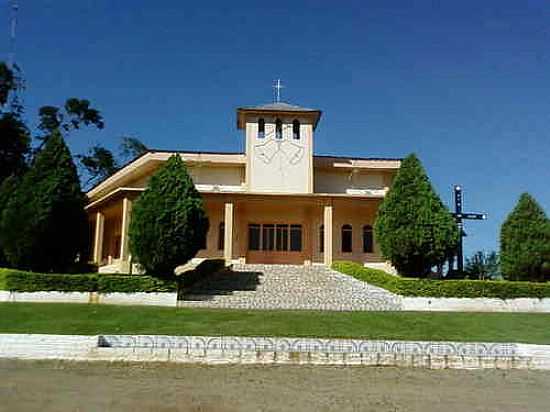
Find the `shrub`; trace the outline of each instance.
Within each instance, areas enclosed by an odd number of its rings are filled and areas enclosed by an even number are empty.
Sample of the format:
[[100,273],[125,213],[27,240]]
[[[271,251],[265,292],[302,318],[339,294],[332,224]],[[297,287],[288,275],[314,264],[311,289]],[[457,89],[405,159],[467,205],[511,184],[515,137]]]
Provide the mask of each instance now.
[[0,231],[2,247],[8,261],[12,267],[37,271],[64,272],[76,259],[79,254],[86,248],[88,224],[84,208],[86,202],[85,197],[81,190],[78,175],[69,150],[59,133],[53,133],[46,141],[43,148],[36,157],[30,169],[23,177],[8,201],[2,216]]
[[87,292],[97,290],[97,274],[68,275],[64,274],[44,274],[8,269],[1,269],[4,277],[4,286],[6,290],[21,292],[53,291],[68,292]]
[[205,242],[209,224],[204,208],[201,195],[196,189],[187,171],[184,163],[179,155],[174,155],[152,176],[148,187],[135,203],[129,230],[131,253],[145,269],[147,273],[153,275],[174,276],[174,271],[176,267],[184,264],[194,257]]
[[453,254],[459,238],[455,221],[434,190],[424,169],[416,156],[412,154],[403,160],[392,186],[379,208],[375,224],[375,233],[383,256],[392,262],[400,274],[407,276],[416,276],[425,277],[433,266],[443,264],[447,258]]
[[502,226],[500,239],[501,247],[501,264],[504,277],[511,280],[524,280],[539,281],[544,280],[545,262],[550,262],[550,223],[544,211],[538,204],[534,198],[525,192],[520,198],[515,208],[506,219]]
[[175,292],[177,288],[175,280],[164,280],[144,275],[137,275],[133,276],[113,274],[50,274],[36,273],[10,269],[0,269],[0,289],[21,292],[56,291],[63,292],[91,292],[112,293],[119,292],[123,293],[142,292]]
[[550,284],[546,283],[495,281],[467,280],[442,280],[410,279],[398,277],[376,269],[367,268],[359,264],[351,262],[334,262],[332,267],[336,270],[389,291],[403,296],[420,297],[474,298],[498,298],[502,299],[523,298],[550,298]]
[[111,293],[120,292],[124,293],[143,292],[175,292],[177,289],[177,285],[175,280],[166,280],[148,276],[137,275],[133,276],[111,275],[98,275],[97,282],[97,291],[101,293]]

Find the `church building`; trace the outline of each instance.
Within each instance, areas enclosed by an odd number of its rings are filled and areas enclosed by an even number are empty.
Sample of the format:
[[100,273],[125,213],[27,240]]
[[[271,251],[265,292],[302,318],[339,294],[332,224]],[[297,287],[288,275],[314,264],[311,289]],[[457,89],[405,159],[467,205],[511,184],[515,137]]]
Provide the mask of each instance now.
[[[321,111],[279,102],[259,106],[238,108],[236,114],[237,128],[244,132],[245,153],[195,152],[189,151],[177,152],[185,162],[197,189],[201,192],[210,223],[207,241],[196,258],[223,258],[229,262],[270,264],[329,265],[335,260],[351,260],[375,266],[384,263],[372,232],[377,209],[389,188],[400,165],[400,159],[327,156],[314,154],[315,131],[321,118]],[[150,177],[175,152],[151,150],[136,159],[88,191],[87,209],[92,230],[93,259],[102,272],[127,272],[131,258],[128,243],[128,229],[132,214],[132,204],[146,188]]]

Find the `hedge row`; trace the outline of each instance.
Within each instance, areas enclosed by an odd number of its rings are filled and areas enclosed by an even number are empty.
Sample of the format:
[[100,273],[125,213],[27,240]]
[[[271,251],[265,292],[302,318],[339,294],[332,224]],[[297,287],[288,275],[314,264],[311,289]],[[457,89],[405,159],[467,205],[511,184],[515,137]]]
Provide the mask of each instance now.
[[368,268],[356,263],[339,261],[332,264],[333,269],[389,291],[403,296],[424,297],[471,298],[498,298],[502,299],[523,298],[550,298],[550,283],[543,283],[511,281],[453,280],[436,280],[403,278],[389,274],[384,271]]
[[125,275],[91,274],[47,274],[8,269],[0,269],[0,279],[4,279],[0,283],[0,287],[5,290],[21,292],[55,291],[66,292],[93,292],[110,293],[121,292],[125,293],[140,292],[175,292],[177,289],[176,281],[172,280],[162,280],[150,276],[140,275],[129,276]]

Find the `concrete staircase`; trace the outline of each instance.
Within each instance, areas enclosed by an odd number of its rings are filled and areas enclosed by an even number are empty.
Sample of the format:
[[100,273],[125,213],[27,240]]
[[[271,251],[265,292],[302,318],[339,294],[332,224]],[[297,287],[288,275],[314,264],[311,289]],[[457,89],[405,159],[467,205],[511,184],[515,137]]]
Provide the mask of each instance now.
[[400,310],[400,297],[382,289],[368,284],[322,266],[270,265],[234,265],[233,270],[215,275],[193,287],[179,304],[180,307],[198,307],[248,309],[293,309],[316,310],[349,311]]

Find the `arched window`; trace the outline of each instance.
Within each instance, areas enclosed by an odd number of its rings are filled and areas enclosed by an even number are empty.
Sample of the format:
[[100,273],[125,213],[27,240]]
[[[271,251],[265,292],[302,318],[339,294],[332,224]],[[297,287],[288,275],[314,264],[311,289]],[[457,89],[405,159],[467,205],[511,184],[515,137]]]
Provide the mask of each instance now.
[[282,129],[282,121],[279,119],[277,119],[276,122],[276,128],[275,135],[276,139],[281,139],[283,138]]
[[294,120],[293,123],[293,139],[298,140],[300,139],[300,123],[298,120]]
[[324,253],[324,226],[325,225],[321,224],[319,230],[319,249],[320,253]]
[[224,246],[225,228],[224,222],[221,222],[219,225],[218,240],[218,249],[220,250],[224,250]]
[[373,253],[374,249],[373,234],[373,229],[371,225],[364,225],[363,228],[363,252],[366,253]]
[[351,253],[352,251],[352,226],[348,224],[346,224],[342,226],[341,233],[341,248],[342,252],[347,253]]
[[261,139],[263,139],[265,136],[265,120],[262,118],[261,117],[258,121],[258,133],[257,137]]

